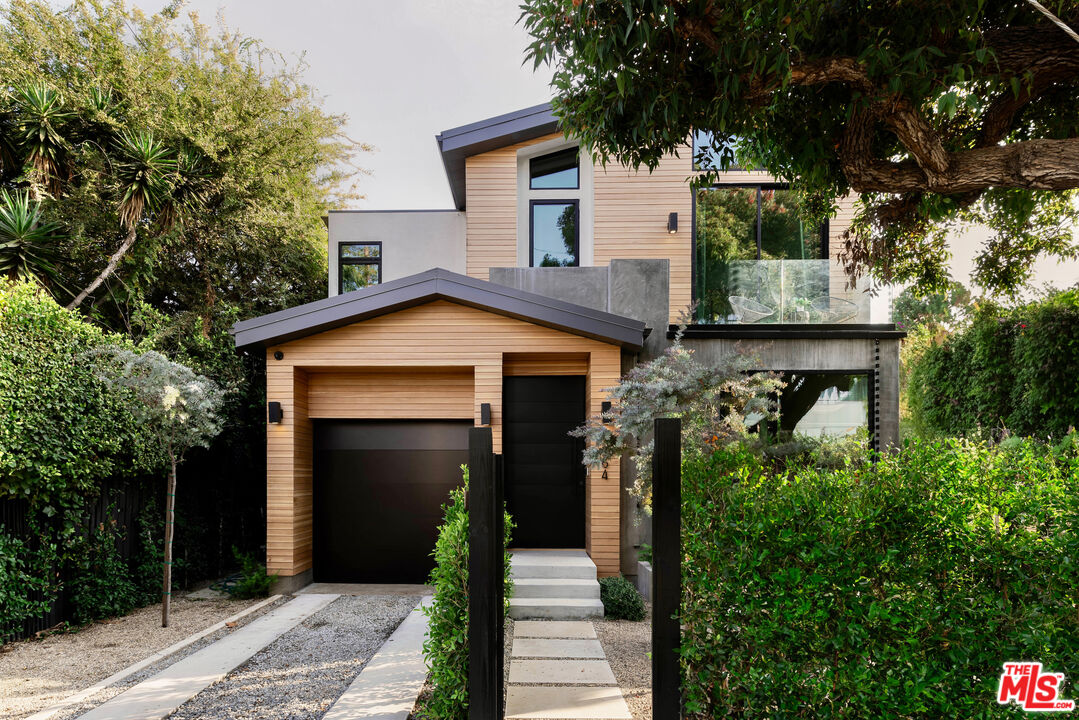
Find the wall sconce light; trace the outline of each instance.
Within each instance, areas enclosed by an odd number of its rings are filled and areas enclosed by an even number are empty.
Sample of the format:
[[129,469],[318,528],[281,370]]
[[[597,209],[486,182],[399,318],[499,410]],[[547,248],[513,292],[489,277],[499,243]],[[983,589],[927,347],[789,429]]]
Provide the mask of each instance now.
[[281,423],[283,416],[283,411],[280,402],[268,402],[267,411],[268,409],[268,419],[269,423]]
[[671,212],[668,217],[667,230],[669,234],[676,234],[678,229],[678,212]]
[[488,403],[481,403],[481,425],[486,426],[491,425],[491,405]]
[[611,411],[612,405],[611,401],[603,401],[601,405],[601,412],[605,415]]

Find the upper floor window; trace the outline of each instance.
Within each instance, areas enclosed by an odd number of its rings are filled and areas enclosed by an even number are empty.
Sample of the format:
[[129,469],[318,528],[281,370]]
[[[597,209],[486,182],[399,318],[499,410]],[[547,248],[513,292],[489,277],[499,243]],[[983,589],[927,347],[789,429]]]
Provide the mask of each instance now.
[[531,158],[529,162],[529,189],[579,189],[579,171],[578,148],[574,147],[545,155]]
[[380,242],[370,242],[366,243],[339,243],[339,293],[344,293],[379,284],[381,280],[382,259]]
[[566,267],[579,265],[579,200],[530,200],[530,264],[534,267]]

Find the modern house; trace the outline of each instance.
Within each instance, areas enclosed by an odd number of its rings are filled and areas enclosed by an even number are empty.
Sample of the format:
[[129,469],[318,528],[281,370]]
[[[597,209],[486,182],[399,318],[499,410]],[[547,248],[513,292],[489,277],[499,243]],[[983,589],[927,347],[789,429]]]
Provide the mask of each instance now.
[[762,171],[731,171],[715,189],[691,191],[692,149],[664,159],[653,173],[597,165],[560,131],[548,104],[444,131],[436,137],[455,204],[451,209],[424,211],[339,211],[328,216],[330,269],[327,299],[235,324],[236,346],[259,346],[267,353],[268,570],[280,574],[287,589],[310,581],[419,582],[427,575],[441,505],[459,480],[470,426],[488,425],[505,460],[507,504],[517,526],[513,542],[519,547],[583,549],[601,576],[636,573],[636,549],[648,536],[648,524],[625,489],[633,483],[631,461],[590,469],[580,465],[581,444],[566,432],[602,410],[609,389],[629,367],[664,352],[682,315],[698,303],[683,342],[703,358],[751,351],[761,368],[787,372],[789,385],[780,398],[784,429],[817,435],[862,432],[877,448],[898,441],[898,332],[890,322],[889,293],[851,289],[835,258],[852,213],[849,202],[823,226],[809,226],[798,217],[796,196]]

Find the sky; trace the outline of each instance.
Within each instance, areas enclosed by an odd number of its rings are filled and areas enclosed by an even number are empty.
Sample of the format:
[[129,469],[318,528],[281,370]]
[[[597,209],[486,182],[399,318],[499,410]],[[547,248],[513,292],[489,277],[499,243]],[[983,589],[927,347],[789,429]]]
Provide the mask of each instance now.
[[[202,22],[212,22],[219,13],[230,27],[259,40],[291,60],[307,62],[306,80],[323,98],[325,111],[349,116],[348,136],[375,148],[358,158],[358,164],[370,173],[358,179],[357,190],[366,197],[352,202],[354,209],[423,209],[452,207],[452,200],[434,137],[440,131],[548,101],[551,71],[544,67],[533,73],[531,63],[522,64],[529,37],[518,23],[518,0],[189,0],[186,10],[198,12]],[[974,258],[986,233],[976,228],[951,240],[953,276],[968,285]],[[1066,286],[1079,282],[1079,262],[1059,264],[1050,259],[1036,263],[1036,282]],[[160,10],[165,0],[135,0],[135,4],[149,12]]]

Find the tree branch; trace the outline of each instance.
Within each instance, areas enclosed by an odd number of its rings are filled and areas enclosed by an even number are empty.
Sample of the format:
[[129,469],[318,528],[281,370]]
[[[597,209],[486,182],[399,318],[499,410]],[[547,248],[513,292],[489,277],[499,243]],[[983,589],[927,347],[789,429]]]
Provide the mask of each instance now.
[[877,160],[843,167],[847,178],[855,192],[905,193],[927,191],[949,195],[979,191],[996,186],[1041,190],[1066,190],[1079,188],[1079,138],[1058,140],[1039,139],[949,153],[948,173],[935,181],[931,180],[914,161],[890,162]]

